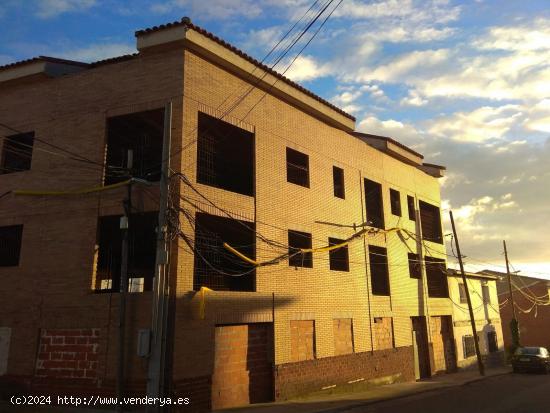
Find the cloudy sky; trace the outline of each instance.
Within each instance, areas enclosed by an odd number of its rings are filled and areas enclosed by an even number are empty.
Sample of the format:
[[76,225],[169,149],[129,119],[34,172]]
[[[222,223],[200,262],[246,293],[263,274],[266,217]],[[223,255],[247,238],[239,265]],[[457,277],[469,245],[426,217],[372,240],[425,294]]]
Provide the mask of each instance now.
[[[507,239],[511,263],[521,273],[550,277],[550,8],[547,0],[454,1],[448,0],[343,0],[321,31],[287,72],[288,76],[356,116],[358,130],[393,137],[424,154],[426,161],[448,166],[447,176],[441,183],[446,232],[450,232],[448,210],[452,208],[458,226],[462,249],[472,270],[478,270],[494,264],[494,269],[503,270],[502,240]],[[302,16],[315,0],[136,0],[129,2],[109,0],[1,0],[0,7],[2,38],[0,45],[0,65],[38,55],[47,55],[85,61],[92,61],[135,51],[133,33],[137,29],[176,20],[186,15],[195,22],[260,59],[283,35]],[[315,3],[316,10],[331,0],[320,0]],[[327,9],[326,15],[340,0],[334,0]],[[293,55],[278,66],[282,71]]]

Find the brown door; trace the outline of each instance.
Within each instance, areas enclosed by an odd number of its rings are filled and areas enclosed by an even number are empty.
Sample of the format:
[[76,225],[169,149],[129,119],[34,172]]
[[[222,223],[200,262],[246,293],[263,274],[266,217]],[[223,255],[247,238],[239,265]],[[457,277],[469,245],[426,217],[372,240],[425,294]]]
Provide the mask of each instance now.
[[457,364],[452,320],[451,316],[441,316],[441,332],[444,349],[445,358],[446,372],[455,372],[457,369]]
[[254,403],[273,401],[273,372],[272,368],[273,352],[273,342],[272,323],[256,323],[250,324],[215,326],[215,348],[214,371],[212,378],[212,409],[218,409],[239,406]]
[[424,316],[420,316],[418,317],[411,317],[412,324],[412,328],[415,333],[416,341],[416,345],[418,350],[418,354],[419,368],[420,378],[427,378],[431,376],[430,365],[429,349],[427,331],[426,325],[426,321]]

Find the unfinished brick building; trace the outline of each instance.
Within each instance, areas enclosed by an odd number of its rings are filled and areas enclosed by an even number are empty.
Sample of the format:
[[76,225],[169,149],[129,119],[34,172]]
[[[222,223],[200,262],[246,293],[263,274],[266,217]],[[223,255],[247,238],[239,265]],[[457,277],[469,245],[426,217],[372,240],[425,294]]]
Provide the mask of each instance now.
[[[389,138],[355,132],[354,118],[197,26],[186,20],[136,32],[138,53],[88,64],[45,57],[36,58],[0,67],[0,132],[2,139],[0,186],[0,276],[3,281],[0,290],[0,381],[11,391],[105,394],[114,392],[117,360],[117,322],[121,256],[119,218],[124,212],[128,149],[133,150],[132,176],[154,182],[153,186],[133,185],[130,230],[129,292],[127,313],[126,372],[128,393],[144,395],[148,360],[135,354],[138,330],[150,328],[161,154],[165,103],[172,102],[171,135],[171,206],[179,225],[170,248],[170,277],[172,289],[168,393],[191,398],[191,408],[224,407],[275,399],[279,400],[349,382],[376,379],[388,381],[409,380],[455,369],[455,355],[443,348],[449,340],[452,305],[449,301],[440,213],[439,179],[444,168],[423,162],[423,156]],[[103,192],[94,187],[119,183],[118,187]],[[46,191],[79,192],[60,196]],[[337,249],[321,248],[349,241]],[[226,249],[224,243],[237,250],[242,257]],[[232,103],[249,92],[231,111]]]

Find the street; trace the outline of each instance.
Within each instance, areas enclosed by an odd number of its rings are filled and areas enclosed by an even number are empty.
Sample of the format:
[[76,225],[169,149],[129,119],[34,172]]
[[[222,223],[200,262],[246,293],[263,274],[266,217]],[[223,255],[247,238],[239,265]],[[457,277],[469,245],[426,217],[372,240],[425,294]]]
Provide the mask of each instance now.
[[341,412],[352,413],[392,413],[405,412],[440,413],[469,412],[482,413],[486,412],[497,413],[511,412],[518,413],[534,413],[550,411],[550,375],[532,374],[507,374],[486,379],[468,384],[407,397],[349,409],[342,409]]

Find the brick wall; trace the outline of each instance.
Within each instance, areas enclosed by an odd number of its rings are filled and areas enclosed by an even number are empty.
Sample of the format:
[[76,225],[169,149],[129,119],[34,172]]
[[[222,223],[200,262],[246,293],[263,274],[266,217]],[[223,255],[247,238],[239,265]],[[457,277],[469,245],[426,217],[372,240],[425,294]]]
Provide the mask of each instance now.
[[293,361],[311,360],[316,357],[315,348],[315,322],[312,320],[292,320],[290,323],[291,334],[290,339],[291,357]]
[[333,319],[334,351],[335,355],[342,355],[352,353],[354,352],[353,335],[353,330],[352,319],[349,318],[345,319]]
[[39,351],[36,363],[36,377],[74,378],[77,379],[81,378],[92,379],[97,378],[98,368],[98,361],[99,329],[69,329],[65,330],[49,329],[43,329],[40,336]]
[[391,317],[377,317],[374,321],[372,327],[373,327],[374,343],[374,348],[377,350],[381,350],[393,348],[394,346],[393,322]]
[[276,367],[275,378],[275,394],[277,400],[284,400],[320,390],[325,386],[340,385],[346,385],[350,381],[361,379],[368,379],[380,378],[398,374],[400,381],[414,381],[414,359],[412,346],[371,352],[357,353],[294,363],[283,364]]

